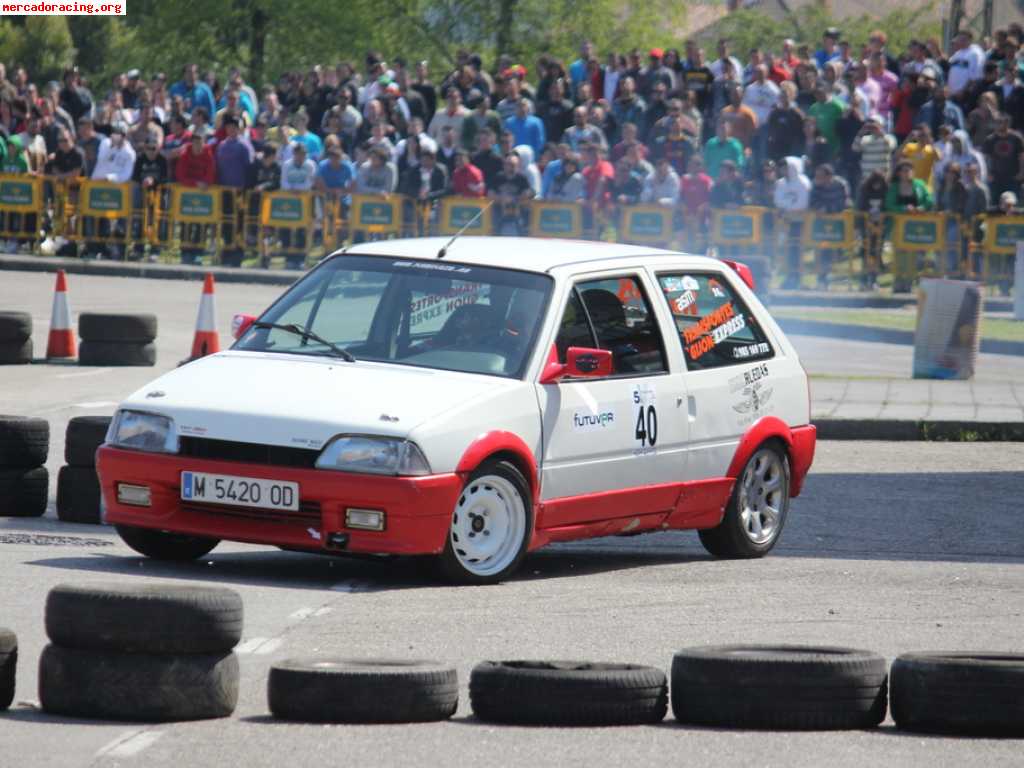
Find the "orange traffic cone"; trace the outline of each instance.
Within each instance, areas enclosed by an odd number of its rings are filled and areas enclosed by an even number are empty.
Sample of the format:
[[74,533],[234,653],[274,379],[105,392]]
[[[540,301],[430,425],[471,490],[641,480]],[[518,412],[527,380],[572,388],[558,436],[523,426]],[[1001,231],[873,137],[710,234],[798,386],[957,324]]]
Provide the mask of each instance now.
[[76,340],[71,324],[70,310],[67,298],[67,284],[65,271],[61,269],[57,273],[55,292],[53,304],[46,356],[48,358],[72,358],[77,356]]
[[207,273],[205,279],[197,319],[196,330],[191,355],[193,359],[215,353],[220,351],[219,335],[216,329],[215,314],[214,279],[213,274]]

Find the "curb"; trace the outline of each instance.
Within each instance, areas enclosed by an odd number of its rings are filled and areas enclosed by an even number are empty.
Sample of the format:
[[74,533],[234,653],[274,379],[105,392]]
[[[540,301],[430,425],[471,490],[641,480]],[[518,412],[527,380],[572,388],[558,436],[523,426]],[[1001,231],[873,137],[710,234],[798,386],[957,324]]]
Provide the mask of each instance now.
[[[899,330],[812,320],[802,320],[783,318],[774,318],[785,334],[819,336],[842,339],[848,341],[859,341],[914,346],[914,332]],[[992,339],[982,339],[980,343],[980,353],[1024,356],[1024,342],[1020,342]]]
[[937,421],[849,419],[822,419],[811,422],[817,427],[817,439],[828,440],[926,441],[947,442],[1024,442],[1024,422]]
[[202,281],[207,273],[212,273],[218,283],[240,283],[289,286],[306,272],[295,270],[266,270],[251,268],[211,267],[94,260],[66,257],[43,257],[0,255],[0,271],[19,271],[52,273],[62,269],[69,274],[176,280],[189,280]]

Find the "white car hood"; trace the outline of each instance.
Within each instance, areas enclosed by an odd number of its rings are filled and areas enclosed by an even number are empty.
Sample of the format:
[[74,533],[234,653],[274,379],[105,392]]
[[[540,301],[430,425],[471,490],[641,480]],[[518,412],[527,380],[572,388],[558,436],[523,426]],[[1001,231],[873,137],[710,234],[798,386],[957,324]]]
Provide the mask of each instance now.
[[206,357],[165,374],[127,398],[120,407],[159,413],[173,418],[179,435],[234,441],[318,449],[338,433],[376,434],[405,437],[417,425],[475,399],[515,385],[515,381],[489,376],[359,361],[351,363],[335,358],[229,351]]

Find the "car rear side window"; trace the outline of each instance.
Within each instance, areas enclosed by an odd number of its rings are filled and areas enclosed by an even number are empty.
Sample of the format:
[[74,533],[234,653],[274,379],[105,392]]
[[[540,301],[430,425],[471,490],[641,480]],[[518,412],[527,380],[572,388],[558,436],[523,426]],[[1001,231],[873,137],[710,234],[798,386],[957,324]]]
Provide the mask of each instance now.
[[560,327],[556,342],[560,362],[565,362],[566,350],[570,347],[595,347],[611,351],[613,355],[613,371],[615,375],[630,375],[660,373],[667,370],[661,335],[647,299],[637,278],[631,276],[582,282],[573,287]]
[[673,317],[689,370],[702,370],[769,359],[775,354],[766,334],[755,317],[721,275],[702,273],[659,274],[659,285]]

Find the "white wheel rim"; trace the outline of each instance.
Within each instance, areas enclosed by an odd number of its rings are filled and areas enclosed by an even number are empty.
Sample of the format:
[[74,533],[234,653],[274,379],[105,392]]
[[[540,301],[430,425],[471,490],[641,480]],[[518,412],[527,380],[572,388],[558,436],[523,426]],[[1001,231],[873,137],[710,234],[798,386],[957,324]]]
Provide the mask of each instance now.
[[450,539],[452,550],[462,567],[470,573],[479,576],[489,576],[501,572],[515,560],[523,543],[526,525],[526,508],[520,492],[510,481],[495,475],[485,475],[471,481],[464,489],[454,509],[450,531]]
[[764,544],[770,541],[778,534],[785,515],[788,492],[788,481],[783,461],[773,450],[761,449],[748,462],[741,480],[739,500],[740,515],[743,529],[750,541],[756,544]]

